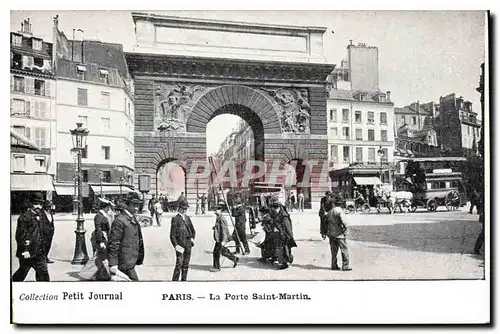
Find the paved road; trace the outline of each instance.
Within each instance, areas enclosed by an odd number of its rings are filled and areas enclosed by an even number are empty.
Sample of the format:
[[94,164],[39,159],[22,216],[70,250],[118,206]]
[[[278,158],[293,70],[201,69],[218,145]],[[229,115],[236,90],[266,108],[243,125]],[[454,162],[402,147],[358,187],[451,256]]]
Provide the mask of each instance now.
[[[213,245],[212,234],[213,216],[199,217],[193,218],[197,234],[196,245],[193,250],[189,280],[195,281],[216,280],[361,280],[384,279],[478,279],[484,276],[484,257],[470,254],[480,230],[477,215],[469,215],[465,209],[454,212],[441,211],[430,213],[420,210],[414,213],[390,215],[386,213],[357,214],[346,216],[350,236],[349,243],[353,272],[330,271],[330,254],[328,241],[323,241],[319,234],[319,219],[315,213],[293,213],[292,218],[295,237],[298,247],[293,250],[295,262],[288,270],[276,270],[272,266],[257,262],[261,250],[251,244],[251,254],[241,258],[240,265],[233,269],[230,261],[223,261],[223,271],[216,273],[210,272]],[[175,254],[169,240],[169,217],[164,215],[161,227],[149,227],[143,229],[146,252],[144,264],[137,269],[140,280],[159,281],[170,280],[175,260]],[[48,265],[52,281],[72,281],[79,280],[77,274],[81,266],[74,266],[70,264],[73,253],[75,224],[72,216],[57,216],[54,240],[50,256],[56,263]],[[87,240],[87,247],[90,251],[90,233],[93,228],[92,216],[86,216]],[[19,265],[12,249],[12,269],[16,270]],[[28,275],[27,281],[34,281],[34,271]],[[13,236],[15,231],[16,217],[12,217]]]

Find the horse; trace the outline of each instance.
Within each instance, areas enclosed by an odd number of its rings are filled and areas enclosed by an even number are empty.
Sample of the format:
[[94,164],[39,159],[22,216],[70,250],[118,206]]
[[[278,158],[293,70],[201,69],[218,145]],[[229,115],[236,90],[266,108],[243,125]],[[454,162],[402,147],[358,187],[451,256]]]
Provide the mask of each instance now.
[[411,205],[411,202],[413,198],[413,193],[405,191],[391,191],[385,193],[387,200],[387,205],[389,209],[391,214],[393,214],[397,205],[401,212],[407,213],[408,209]]

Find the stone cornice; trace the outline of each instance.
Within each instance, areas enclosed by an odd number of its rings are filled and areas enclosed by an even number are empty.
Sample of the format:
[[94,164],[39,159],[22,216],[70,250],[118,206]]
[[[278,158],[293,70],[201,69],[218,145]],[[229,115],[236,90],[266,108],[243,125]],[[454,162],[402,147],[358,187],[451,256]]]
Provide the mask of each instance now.
[[158,76],[168,76],[182,78],[218,79],[255,80],[273,82],[320,83],[326,83],[326,77],[334,69],[335,65],[329,64],[296,63],[272,61],[254,61],[235,59],[177,56],[153,54],[133,53],[126,53],[126,57],[129,69],[133,76],[139,75]]
[[228,21],[191,18],[168,16],[154,14],[133,12],[132,16],[134,23],[141,20],[149,21],[159,26],[178,27],[196,29],[243,32],[261,33],[265,34],[267,33],[288,35],[311,32],[322,33],[326,32],[327,28],[323,27],[308,27],[252,23],[244,22]]

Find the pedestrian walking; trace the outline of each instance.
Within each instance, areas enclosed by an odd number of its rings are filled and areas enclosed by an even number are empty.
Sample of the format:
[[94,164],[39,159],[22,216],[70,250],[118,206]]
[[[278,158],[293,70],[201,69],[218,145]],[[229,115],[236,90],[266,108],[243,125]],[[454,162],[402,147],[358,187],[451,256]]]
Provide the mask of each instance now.
[[235,254],[240,254],[241,248],[242,246],[244,249],[243,255],[247,255],[250,254],[250,251],[246,235],[246,214],[245,209],[242,204],[240,199],[236,198],[234,201],[235,207],[233,208],[231,213],[234,218],[235,216],[235,229],[233,233],[233,238],[236,243],[236,249]]
[[158,201],[156,198],[155,194],[153,194],[151,200],[149,201],[148,208],[150,211],[152,219],[152,223],[156,217],[157,226],[161,226],[161,220],[160,222],[161,215],[158,209]]
[[134,214],[136,206],[142,203],[133,197],[129,197],[124,200],[124,202],[120,202],[119,212],[111,226],[110,230],[108,246],[108,258],[111,274],[115,276],[119,269],[133,281],[138,281],[139,279],[135,269],[136,265],[142,265],[144,258],[144,246],[141,227]]
[[331,270],[339,270],[340,268],[337,262],[337,257],[338,251],[340,248],[342,260],[342,271],[348,271],[352,270],[349,258],[349,252],[346,239],[347,237],[347,229],[345,221],[342,217],[342,210],[340,207],[332,205],[331,200],[326,206],[329,210],[326,215],[326,219],[323,220],[320,228],[320,232],[324,241],[327,236],[329,239],[331,254]]
[[298,210],[302,212],[304,211],[304,202],[305,200],[303,191],[301,190],[298,195]]
[[320,208],[318,213],[320,218],[320,225],[323,224],[324,224],[324,220],[326,219],[326,215],[330,208],[327,206],[331,205],[331,199],[332,195],[331,191],[326,191],[324,196],[321,198],[320,203]]
[[479,207],[480,201],[480,197],[475,187],[471,195],[470,206],[469,214],[472,214],[473,212],[474,207],[476,207],[476,212],[479,213],[481,211]]
[[197,195],[196,200],[196,206],[195,215],[198,215],[200,212],[200,197],[201,196]]
[[[286,269],[293,261],[292,248],[297,246],[293,236],[293,230],[290,216],[282,204],[280,204],[278,199],[276,196],[272,196],[270,200],[270,205],[269,216],[270,220],[269,237],[269,241],[266,247],[271,247],[272,259],[278,261],[278,269]],[[266,238],[269,236],[266,232]]]
[[98,269],[94,280],[101,281],[108,281],[112,279],[106,267],[109,267],[108,254],[108,246],[110,231],[112,212],[115,207],[114,203],[104,198],[98,198],[99,211],[97,213],[94,217],[94,230],[91,234],[91,242],[93,253],[95,256],[95,263]]
[[43,205],[43,212],[42,216],[45,220],[43,225],[45,229],[44,235],[46,236],[46,248],[45,250],[48,264],[54,263],[54,260],[49,259],[48,254],[50,251],[52,243],[55,230],[54,220],[53,213],[53,203],[50,201],[45,201]]
[[482,248],[484,244],[485,234],[484,230],[485,228],[484,207],[479,208],[478,206],[479,216],[479,221],[481,224],[481,231],[476,241],[474,248],[474,253],[478,255],[481,255],[481,248]]
[[204,193],[203,193],[201,197],[201,213],[204,215],[206,211],[206,204],[207,198]]
[[33,196],[29,209],[22,213],[18,219],[17,224],[15,237],[17,245],[16,256],[19,260],[19,269],[13,274],[12,278],[14,282],[19,282],[24,281],[32,267],[35,271],[35,275],[36,281],[50,281],[50,278],[47,266],[47,242],[49,238],[46,234],[50,230],[45,226],[46,222],[45,219],[41,218],[42,212],[42,206],[45,200],[42,193],[36,192]]
[[233,262],[233,268],[237,266],[239,258],[230,252],[228,248],[225,247],[225,245],[229,240],[229,232],[228,225],[226,220],[222,214],[222,206],[220,205],[215,206],[216,220],[213,230],[214,230],[213,235],[215,243],[213,254],[213,267],[210,271],[216,272],[221,270],[220,265],[220,259],[221,255],[227,258]]
[[291,205],[290,210],[290,212],[293,212],[294,209],[296,209],[295,201],[296,202],[295,194],[292,191],[290,198]]
[[187,275],[188,273],[191,255],[191,250],[194,245],[194,241],[196,234],[194,227],[190,218],[186,213],[189,206],[187,201],[183,200],[178,203],[178,214],[172,218],[171,222],[170,239],[176,253],[176,262],[172,278],[172,281],[178,281],[180,275],[181,281],[187,281]]

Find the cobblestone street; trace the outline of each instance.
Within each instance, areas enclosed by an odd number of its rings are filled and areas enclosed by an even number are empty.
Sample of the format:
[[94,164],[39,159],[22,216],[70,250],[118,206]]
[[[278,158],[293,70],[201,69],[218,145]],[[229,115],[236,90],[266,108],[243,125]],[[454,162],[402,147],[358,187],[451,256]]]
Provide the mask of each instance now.
[[[378,213],[347,215],[346,219],[349,226],[349,242],[353,272],[330,271],[330,253],[328,241],[323,241],[319,234],[319,218],[315,212],[292,213],[294,232],[298,247],[293,249],[294,261],[292,266],[286,270],[277,270],[269,264],[264,264],[257,261],[260,255],[260,250],[250,242],[251,254],[240,258],[239,265],[233,269],[232,264],[226,260],[222,262],[223,270],[217,273],[210,272],[213,244],[211,228],[215,219],[212,214],[205,216],[194,216],[193,222],[197,231],[196,245],[193,250],[188,280],[194,281],[219,280],[367,280],[390,279],[479,279],[484,277],[484,257],[471,254],[476,239],[481,227],[476,214],[470,215],[464,207],[461,211],[449,212],[444,210],[432,213],[421,210],[406,215],[399,213],[392,216],[385,212]],[[137,267],[139,278],[143,281],[163,281],[170,280],[176,257],[169,239],[170,216],[165,214],[162,218],[162,226],[142,228],[146,250],[144,265]],[[56,215],[56,230],[50,256],[55,262],[49,265],[49,270],[52,281],[74,281],[79,279],[77,274],[81,266],[71,265],[74,243],[75,216],[67,215]],[[85,225],[87,229],[86,238],[90,256],[90,234],[93,228],[92,215],[87,215]],[[12,271],[18,269],[18,261],[15,257],[15,249],[12,249]],[[17,217],[12,217],[12,232],[14,236]],[[27,277],[27,281],[34,281],[34,270]],[[235,250],[230,242],[230,249]]]

